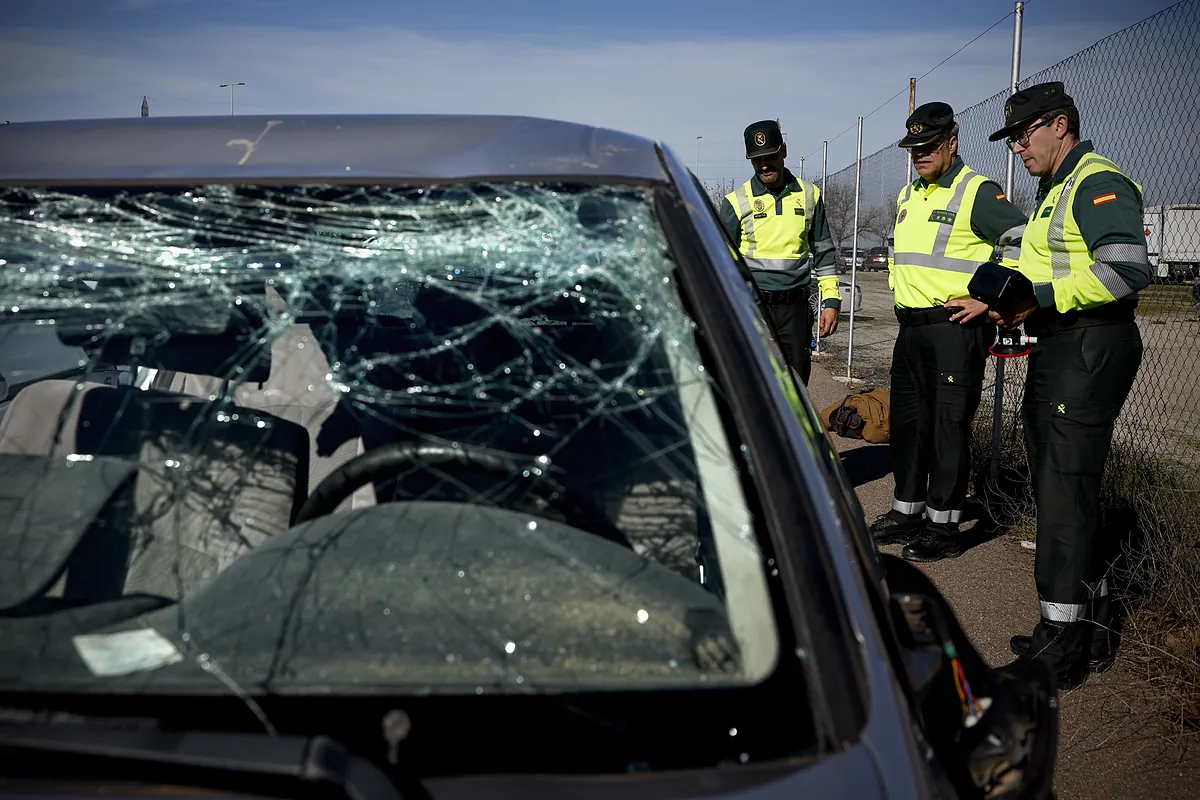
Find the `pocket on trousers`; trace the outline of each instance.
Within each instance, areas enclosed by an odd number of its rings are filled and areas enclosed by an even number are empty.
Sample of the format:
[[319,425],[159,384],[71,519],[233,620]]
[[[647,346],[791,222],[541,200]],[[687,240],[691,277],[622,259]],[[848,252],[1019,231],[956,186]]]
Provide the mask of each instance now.
[[938,413],[950,422],[957,423],[963,422],[973,412],[972,399],[980,395],[980,380],[970,372],[948,371],[940,371],[935,374],[936,409]]
[[1046,427],[1046,440],[1043,444],[1045,465],[1064,474],[1093,475],[1101,473],[1109,452],[1116,414],[1111,407],[1083,400],[1051,400],[1048,408],[1041,410],[1049,415]]

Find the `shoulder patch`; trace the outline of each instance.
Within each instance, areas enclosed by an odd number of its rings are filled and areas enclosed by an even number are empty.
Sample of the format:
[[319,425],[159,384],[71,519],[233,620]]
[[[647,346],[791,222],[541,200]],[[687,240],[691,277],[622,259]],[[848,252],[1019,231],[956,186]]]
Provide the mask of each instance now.
[[1098,206],[1110,202],[1115,201],[1117,197],[1116,193],[1112,192],[1111,192],[1093,197],[1092,201],[1094,206]]
[[998,200],[1002,201],[1006,199],[1006,195],[1002,192],[995,195],[996,200]]

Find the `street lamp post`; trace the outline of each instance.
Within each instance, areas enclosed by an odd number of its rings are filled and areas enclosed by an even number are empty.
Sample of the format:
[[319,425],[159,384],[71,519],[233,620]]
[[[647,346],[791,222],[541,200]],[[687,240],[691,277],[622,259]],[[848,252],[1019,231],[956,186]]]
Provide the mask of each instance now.
[[698,179],[699,163],[699,146],[700,140],[704,137],[700,136],[696,136],[696,142],[695,161],[694,170]]
[[234,115],[234,87],[240,86],[244,86],[245,82],[237,82],[233,83],[220,84],[218,88],[230,88],[230,101],[231,115]]

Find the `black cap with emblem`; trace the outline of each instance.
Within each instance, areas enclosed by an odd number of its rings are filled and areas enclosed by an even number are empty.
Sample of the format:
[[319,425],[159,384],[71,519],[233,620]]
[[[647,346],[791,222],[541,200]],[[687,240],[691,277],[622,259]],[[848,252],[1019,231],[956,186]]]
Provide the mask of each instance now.
[[988,140],[994,142],[1013,134],[1049,113],[1074,106],[1074,100],[1066,94],[1062,82],[1055,81],[1033,85],[1012,95],[1005,104],[1005,126],[989,136]]
[[906,120],[907,135],[897,144],[901,148],[910,148],[928,144],[950,133],[955,125],[953,108],[947,104],[940,102],[933,102],[918,106]]
[[777,122],[773,120],[763,120],[749,125],[744,132],[746,152],[746,158],[750,159],[756,157],[775,154],[780,151],[784,144],[783,137]]

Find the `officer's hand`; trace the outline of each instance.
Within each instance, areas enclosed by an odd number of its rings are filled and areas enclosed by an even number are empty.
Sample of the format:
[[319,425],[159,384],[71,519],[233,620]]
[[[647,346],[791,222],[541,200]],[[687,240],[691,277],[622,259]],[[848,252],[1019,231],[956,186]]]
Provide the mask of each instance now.
[[965,324],[971,320],[982,315],[988,311],[987,304],[969,297],[953,298],[945,303],[944,307],[955,311],[950,318],[950,321]]
[[1009,330],[1014,329],[1024,323],[1038,308],[1036,300],[1028,299],[1001,313],[991,312],[992,318],[1000,323],[1004,328]]
[[824,308],[821,314],[819,327],[820,335],[826,337],[836,332],[838,325],[839,313],[839,309],[833,308]]

